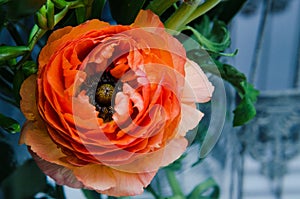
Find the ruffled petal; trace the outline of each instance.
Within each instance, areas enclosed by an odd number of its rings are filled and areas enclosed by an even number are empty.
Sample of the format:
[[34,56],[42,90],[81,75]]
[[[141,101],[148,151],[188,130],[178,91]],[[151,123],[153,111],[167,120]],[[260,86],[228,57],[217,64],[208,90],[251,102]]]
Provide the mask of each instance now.
[[143,188],[148,186],[153,178],[155,176],[156,172],[135,173],[128,173],[112,169],[114,176],[116,176],[116,186],[102,192],[101,193],[114,196],[132,196],[142,194],[144,190]]
[[59,47],[65,45],[67,41],[68,42],[72,41],[74,38],[78,38],[90,31],[104,29],[102,28],[106,27],[110,25],[108,23],[97,20],[90,20],[78,26],[74,27],[72,27],[68,26],[58,30],[54,31],[49,38],[47,43],[46,45],[41,51],[39,58],[39,67],[42,67],[46,65],[49,61],[52,55],[57,51],[58,51]]
[[148,154],[144,154],[139,158],[131,163],[112,167],[115,169],[123,172],[127,172],[139,174],[157,172],[157,170],[172,163],[182,155],[186,149],[188,143],[186,139],[183,137],[179,136],[179,137],[173,139],[168,143],[160,149],[154,152],[149,152]]
[[191,102],[195,103],[197,102],[202,103],[207,102],[211,99],[214,88],[213,86],[209,81],[206,75],[196,63],[188,59],[185,65],[186,79],[186,83],[183,91],[182,102]]
[[188,131],[193,129],[197,126],[204,115],[203,113],[196,109],[195,103],[194,105],[189,105],[182,103],[181,106],[181,114],[182,112],[181,120],[179,126],[179,133],[181,136],[185,136]]
[[37,122],[27,121],[24,125],[22,129],[21,138],[22,143],[20,144],[25,144],[31,147],[31,150],[39,156],[47,161],[65,166],[66,164],[59,159],[65,156],[57,146],[52,140],[49,135],[45,126],[44,125]]
[[29,149],[30,152],[33,158],[39,167],[45,174],[49,176],[55,180],[57,184],[62,185],[66,185],[73,188],[82,188],[85,186],[79,181],[78,181],[71,170],[65,167],[52,163],[46,161],[42,159]]
[[39,115],[36,102],[36,93],[37,79],[37,75],[32,75],[26,79],[23,83],[20,90],[20,94],[21,98],[20,105],[21,110],[26,118],[27,120],[34,121],[39,117]]
[[97,190],[100,192],[107,190],[113,187],[117,186],[116,178],[118,178],[121,176],[115,176],[109,167],[104,166],[102,165],[90,164],[85,166],[79,167],[74,169],[74,174],[87,188]]
[[168,143],[164,149],[164,155],[161,164],[161,166],[166,166],[170,164],[179,158],[185,151],[187,147],[188,143],[187,139],[186,139],[183,137],[179,137],[173,139]]
[[122,92],[120,92],[116,94],[115,103],[115,107],[114,105],[115,112],[113,115],[113,120],[118,124],[120,124],[126,121],[130,116],[132,110],[130,108],[130,104],[129,97]]
[[164,28],[164,26],[162,22],[160,21],[159,17],[152,12],[153,11],[147,10],[141,10],[137,16],[133,24],[131,25],[134,27],[157,27]]

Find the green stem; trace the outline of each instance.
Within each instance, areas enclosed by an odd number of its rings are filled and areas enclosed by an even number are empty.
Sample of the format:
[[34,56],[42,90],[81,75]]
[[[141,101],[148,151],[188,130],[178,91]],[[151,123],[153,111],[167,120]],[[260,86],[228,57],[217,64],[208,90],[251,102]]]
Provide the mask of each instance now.
[[188,3],[183,3],[175,12],[165,23],[165,28],[177,31],[182,31],[185,26],[192,21],[197,18],[209,11],[219,3],[222,1],[220,0],[208,0],[199,6],[200,0],[192,0]]
[[57,199],[66,199],[66,196],[65,195],[63,186],[56,184],[56,193]]
[[177,179],[173,170],[169,169],[165,169],[165,170],[167,177],[168,181],[170,185],[174,196],[181,196],[183,197],[184,195],[181,189],[180,184],[179,184]]
[[197,6],[200,2],[200,0],[194,0],[193,3],[182,3],[180,6],[171,17],[169,17],[165,24],[164,23],[166,29],[169,29],[177,31],[181,31],[182,27],[183,27],[187,24],[185,23],[195,10],[196,10]]
[[159,16],[161,15],[170,7],[179,0],[154,0],[152,1],[151,1],[149,5],[148,5],[146,9],[149,9]]
[[89,0],[86,5],[86,11],[85,18],[88,19],[91,17],[92,11],[92,7],[94,0]]
[[[196,186],[188,196],[187,199],[201,198],[210,199],[219,199],[220,189],[218,185],[214,179],[210,178],[208,178],[208,179]],[[211,190],[210,194],[206,196],[202,196],[205,195],[203,194],[209,191],[210,190]]]
[[35,45],[38,41],[47,31],[48,30],[41,29],[39,28],[35,34],[29,42],[28,46],[29,50],[22,58],[17,64],[16,67],[18,71],[23,64],[30,56],[33,49]]
[[72,9],[80,7],[84,7],[85,5],[82,1],[78,0],[76,1],[67,2],[67,7],[70,9]]
[[30,50],[31,51],[32,51],[35,45],[38,41],[47,31],[48,30],[40,29],[39,29],[33,37],[31,41],[29,42],[28,46]]
[[189,23],[195,19],[203,15],[207,12],[213,8],[219,3],[223,0],[208,0],[202,4],[198,7],[197,8],[187,19],[185,22],[185,25]]

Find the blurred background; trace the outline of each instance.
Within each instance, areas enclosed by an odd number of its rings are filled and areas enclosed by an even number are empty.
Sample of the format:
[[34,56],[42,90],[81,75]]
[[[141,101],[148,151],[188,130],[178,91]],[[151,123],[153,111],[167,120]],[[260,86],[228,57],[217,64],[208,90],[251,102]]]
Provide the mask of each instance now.
[[241,128],[225,129],[223,135],[227,135],[227,149],[235,148],[232,155],[229,159],[231,167],[229,170],[232,187],[227,189],[230,193],[227,198],[246,199],[296,199],[300,197],[300,186],[299,182],[300,172],[300,158],[299,154],[300,146],[300,28],[299,24],[300,14],[300,1],[296,0],[248,0],[239,14],[231,23],[232,45],[233,49],[237,48],[239,51],[237,56],[229,61],[239,68],[260,91],[260,96],[257,103],[257,117],[247,125]]

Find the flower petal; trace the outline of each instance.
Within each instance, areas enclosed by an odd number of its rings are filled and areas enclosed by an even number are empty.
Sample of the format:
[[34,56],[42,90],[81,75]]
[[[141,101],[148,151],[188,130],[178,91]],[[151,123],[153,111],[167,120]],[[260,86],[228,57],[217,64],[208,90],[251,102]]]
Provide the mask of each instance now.
[[27,145],[31,147],[31,150],[37,154],[39,156],[47,161],[58,164],[63,165],[67,165],[59,159],[65,156],[49,136],[49,135],[46,128],[43,124],[39,124],[38,122],[27,121],[23,127],[22,130],[22,135],[20,140]]
[[188,59],[185,65],[186,79],[186,83],[184,89],[182,98],[182,102],[194,102],[194,103],[198,102],[202,103],[207,102],[211,99],[214,88],[212,84],[209,81],[206,75],[196,63]]
[[44,160],[38,156],[32,151],[29,149],[30,152],[33,158],[39,167],[45,174],[49,176],[55,180],[57,184],[62,185],[66,185],[73,188],[82,188],[84,187],[82,183],[78,181],[74,175],[73,174],[72,170],[69,169],[65,167],[52,163],[48,162]]
[[181,136],[185,136],[188,131],[191,130],[197,126],[204,115],[203,113],[196,109],[196,106],[189,105],[182,103],[181,105],[181,109],[182,115],[181,120],[179,126],[179,133]]
[[116,176],[116,186],[102,192],[103,193],[108,195],[119,196],[132,196],[142,194],[144,190],[143,188],[148,186],[153,178],[155,176],[156,172],[135,173],[128,173],[112,169],[114,176]]
[[146,154],[142,156],[136,160],[132,162],[131,163],[112,167],[115,169],[124,172],[129,172],[139,174],[156,172],[159,169],[164,166],[166,166],[173,162],[177,159],[183,154],[186,149],[188,143],[186,139],[185,138],[180,136],[181,137],[175,138],[168,143],[163,147],[160,149],[154,152]]
[[32,75],[26,79],[23,83],[20,90],[21,101],[20,102],[20,107],[23,113],[27,120],[34,121],[39,117],[39,115],[36,103],[36,89],[37,75]]
[[[116,178],[112,171],[107,167],[102,165],[90,164],[85,166],[75,168],[74,171],[74,175],[88,188],[100,191],[100,192],[111,188],[116,186],[117,185],[116,180]],[[119,178],[119,176],[116,177]]]
[[78,38],[83,35],[90,31],[95,30],[99,30],[105,27],[109,26],[109,24],[108,23],[97,20],[90,20],[78,26],[74,27],[72,27],[68,26],[58,30],[54,31],[49,38],[47,42],[47,44],[41,51],[41,52],[39,56],[39,66],[42,67],[46,65],[49,61],[51,57],[59,48],[59,47],[72,40],[75,38]]
[[134,27],[157,27],[164,28],[164,26],[157,15],[155,15],[152,11],[148,10],[141,10],[137,16],[133,24],[131,25]]

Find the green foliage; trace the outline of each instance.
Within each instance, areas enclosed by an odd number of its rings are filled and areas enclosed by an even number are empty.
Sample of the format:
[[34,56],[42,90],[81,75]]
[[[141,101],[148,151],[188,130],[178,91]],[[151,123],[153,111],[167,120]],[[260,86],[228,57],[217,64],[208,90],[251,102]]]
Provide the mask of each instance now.
[[83,23],[86,19],[86,9],[83,7],[78,7],[80,8],[76,8],[75,11],[76,16],[77,24],[79,24]]
[[[190,58],[198,63],[205,72],[208,72],[221,77],[226,81],[230,83],[236,90],[241,100],[238,105],[234,112],[233,126],[239,126],[244,124],[251,120],[256,114],[256,110],[254,105],[256,101],[256,98],[259,93],[251,84],[247,82],[246,76],[234,67],[228,64],[223,63],[217,60],[219,57],[225,55],[234,56],[237,52],[229,54],[222,53],[230,46],[230,35],[225,23],[219,20],[211,21],[207,16],[203,16],[203,17],[200,23],[193,26],[196,28],[188,27],[185,29],[191,30],[196,41],[198,41],[202,49],[190,50],[187,54]],[[207,55],[206,51],[209,53]]]
[[256,114],[256,110],[254,105],[257,100],[257,97],[259,93],[259,91],[255,89],[254,88],[252,85],[245,81],[241,81],[243,82],[240,82],[241,91],[239,92],[238,93],[241,99],[237,107],[234,111],[235,117],[234,115],[233,125],[235,126],[239,126],[244,124],[252,119]]
[[187,197],[187,199],[218,199],[220,194],[220,189],[218,185],[214,179],[210,178],[208,178],[208,179],[196,186],[192,191]]
[[228,31],[225,23],[219,20],[214,20],[212,23],[211,20],[207,17],[209,16],[204,15],[202,20],[200,24],[196,24],[194,28],[189,27],[188,29],[189,29],[193,32],[194,36],[201,46],[212,52],[216,53],[221,52],[225,50],[229,47],[231,42],[230,35],[229,31]]
[[5,198],[15,199],[26,198],[32,198],[35,194],[39,192],[43,192],[47,187],[46,181],[46,177],[37,166],[33,160],[29,160],[23,165],[19,167],[8,177],[2,182],[2,188],[4,195]]
[[147,9],[149,9],[153,12],[159,16],[161,15],[170,7],[175,3],[179,1],[177,0],[170,0],[166,1],[158,0],[154,0],[152,1],[151,1],[147,7]]
[[22,66],[22,72],[23,72],[25,77],[27,77],[33,74],[37,73],[37,66],[36,62],[32,61],[26,61]]
[[188,51],[187,56],[191,59],[197,62],[204,71],[219,76],[223,79],[228,82],[234,87],[238,94],[241,99],[238,105],[236,110],[234,110],[234,114],[233,125],[235,126],[239,126],[244,124],[251,120],[256,114],[255,108],[254,104],[259,93],[251,84],[247,82],[247,79],[245,75],[237,70],[236,68],[228,64],[223,63],[217,60],[209,58],[207,53],[204,50],[199,49],[193,50]]
[[216,60],[214,61],[218,68],[220,72],[222,78],[230,83],[236,90],[241,100],[238,104],[237,108],[234,111],[233,127],[234,126],[240,126],[246,123],[252,119],[256,114],[255,104],[257,99],[258,94],[259,96],[259,91],[254,88],[251,84],[247,82],[247,79],[244,74],[240,72],[234,67],[228,64],[224,64]]
[[109,2],[110,7],[112,16],[117,22],[119,24],[127,25],[132,23],[136,17],[138,13],[143,6],[145,2],[145,0],[131,1],[133,0],[108,0]]
[[0,46],[0,61],[4,61],[9,59],[18,57],[25,54],[25,53],[29,51],[29,48],[26,46]]
[[15,120],[0,113],[0,127],[7,131],[7,132],[11,133],[15,133],[20,132],[21,128],[19,123]]

